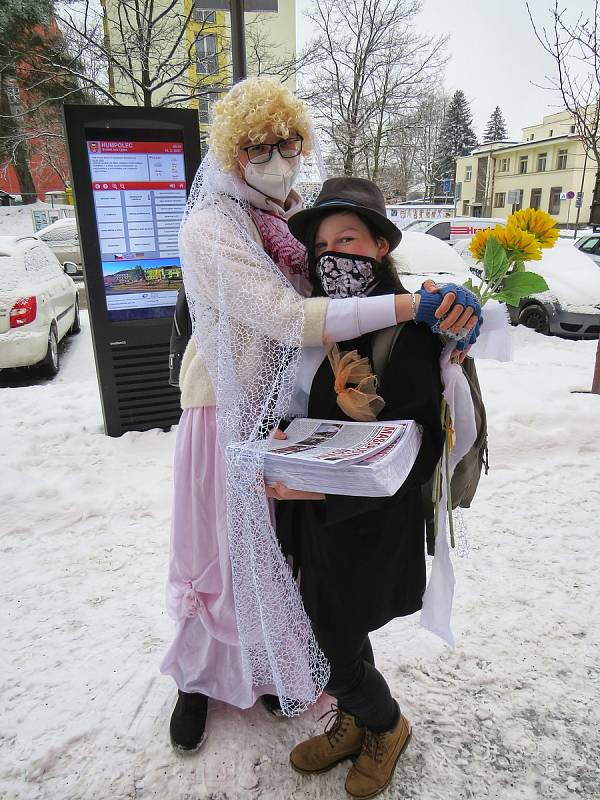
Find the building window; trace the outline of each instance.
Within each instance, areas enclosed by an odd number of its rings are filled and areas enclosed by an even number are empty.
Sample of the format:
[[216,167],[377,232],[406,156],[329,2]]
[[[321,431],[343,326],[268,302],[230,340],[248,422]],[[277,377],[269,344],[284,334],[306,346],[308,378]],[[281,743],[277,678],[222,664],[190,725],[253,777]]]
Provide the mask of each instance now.
[[198,106],[199,122],[206,125],[209,121],[210,102],[208,97],[201,97],[198,102]]
[[506,192],[495,193],[494,200],[494,208],[502,208],[505,206],[506,196]]
[[463,202],[462,213],[465,217],[469,215],[469,200],[464,200]]
[[198,107],[199,121],[201,124],[205,124],[209,123],[212,106],[215,101],[218,97],[218,93],[210,91],[210,92],[199,97],[198,102]]
[[519,159],[519,174],[523,174],[527,173],[528,161],[528,156],[520,156]]
[[520,189],[519,191],[518,200],[515,210],[521,210],[523,206],[524,189]]
[[549,133],[549,137],[552,137],[553,135],[553,129],[550,129]]
[[567,163],[568,149],[561,149],[558,151],[557,166],[557,170],[563,170],[567,168]]
[[547,153],[539,153],[537,159],[537,171],[540,172],[546,171],[547,159]]
[[215,10],[212,10],[198,7],[198,3],[194,2],[193,17],[194,21],[201,23],[214,24],[216,21],[216,14]]
[[500,160],[499,167],[498,171],[501,172],[509,172],[508,171],[510,167],[510,159],[508,158],[501,158]]
[[560,212],[560,196],[562,192],[562,187],[553,187],[550,191],[550,197],[548,211],[551,215],[558,215]]
[[216,52],[216,35],[213,34],[199,37],[196,41],[196,71],[198,74],[207,75],[217,72],[218,68]]
[[472,180],[472,166],[468,166],[466,167],[465,168],[465,172],[464,181],[467,182]]
[[534,209],[538,209],[541,207],[541,203],[542,189],[540,188],[535,188],[531,190],[530,201],[530,207]]
[[571,125],[570,128],[570,134],[574,134],[576,129],[576,127],[575,125]]

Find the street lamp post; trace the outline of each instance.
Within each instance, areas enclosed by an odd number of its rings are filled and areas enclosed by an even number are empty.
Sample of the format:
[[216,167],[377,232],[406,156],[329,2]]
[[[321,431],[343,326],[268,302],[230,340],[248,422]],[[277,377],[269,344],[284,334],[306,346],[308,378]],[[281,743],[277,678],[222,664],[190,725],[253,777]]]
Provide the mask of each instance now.
[[237,83],[247,77],[247,71],[245,41],[244,0],[230,0],[231,38],[232,60],[232,73],[233,83]]
[[586,172],[588,156],[588,151],[586,147],[580,190],[579,197],[580,197],[580,201],[577,206],[577,212],[574,231],[573,239],[576,239],[579,225],[580,215],[582,204],[585,176]]

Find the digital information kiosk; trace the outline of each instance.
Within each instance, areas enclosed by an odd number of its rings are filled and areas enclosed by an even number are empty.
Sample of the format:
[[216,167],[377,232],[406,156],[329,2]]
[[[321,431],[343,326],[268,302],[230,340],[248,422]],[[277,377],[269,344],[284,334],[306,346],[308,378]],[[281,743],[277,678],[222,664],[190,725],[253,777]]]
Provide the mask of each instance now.
[[182,277],[178,245],[178,232],[185,207],[187,195],[201,157],[197,112],[185,109],[151,109],[127,107],[65,105],[64,114],[94,348],[106,433],[116,437],[127,431],[166,428],[178,421],[181,412],[179,391],[169,385],[169,345],[174,309]]

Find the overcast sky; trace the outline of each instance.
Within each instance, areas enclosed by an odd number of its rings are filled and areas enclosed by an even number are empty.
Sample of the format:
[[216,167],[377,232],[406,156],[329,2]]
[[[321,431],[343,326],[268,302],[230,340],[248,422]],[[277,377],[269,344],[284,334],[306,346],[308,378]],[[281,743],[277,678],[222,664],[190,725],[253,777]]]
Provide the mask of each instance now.
[[[421,32],[433,35],[448,33],[450,37],[448,49],[451,58],[445,70],[445,85],[450,92],[462,89],[470,102],[476,134],[481,137],[487,121],[495,106],[499,105],[505,117],[511,138],[521,140],[521,128],[541,121],[543,116],[560,110],[557,96],[534,85],[547,83],[546,76],[553,73],[553,61],[542,49],[534,36],[524,0],[422,0],[423,7],[417,27]],[[302,47],[310,38],[310,29],[301,11],[310,5],[311,0],[297,0],[298,12],[298,47]],[[549,21],[548,9],[554,0],[530,0],[531,11],[540,22]],[[572,13],[578,10],[589,11],[593,5],[592,0],[564,0],[562,5],[568,7]]]

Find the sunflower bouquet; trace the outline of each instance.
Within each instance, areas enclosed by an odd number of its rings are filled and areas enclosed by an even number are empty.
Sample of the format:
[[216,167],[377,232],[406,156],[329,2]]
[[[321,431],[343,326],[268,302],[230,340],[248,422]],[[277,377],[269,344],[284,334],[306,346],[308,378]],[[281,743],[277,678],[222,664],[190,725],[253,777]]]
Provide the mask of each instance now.
[[[553,247],[559,235],[554,219],[543,210],[528,208],[514,213],[508,217],[506,225],[498,225],[494,228],[480,230],[473,237],[469,249],[475,260],[483,266],[482,276],[477,283],[470,279],[463,285],[476,295],[482,307],[489,299],[515,306],[525,297],[548,290],[548,285],[542,276],[526,269],[526,262],[541,260],[543,249]],[[454,434],[449,405],[442,400],[442,425],[445,432],[444,453],[434,473],[433,501],[435,512],[435,529],[437,533],[439,509],[442,492],[442,480],[445,480],[448,518],[451,546],[455,547],[452,511],[451,477],[448,468],[448,454],[452,451]],[[442,464],[445,464],[445,473],[442,479]]]
[[558,237],[558,231],[554,219],[547,213],[538,209],[529,208],[513,213],[508,219],[506,225],[498,225],[494,228],[481,230],[476,233],[471,242],[469,249],[476,261],[483,264],[483,272],[480,284],[474,284],[471,278],[465,285],[479,298],[482,307],[490,298],[517,307],[523,297],[546,291],[548,287],[543,277],[534,272],[526,270],[525,263],[529,261],[537,261],[541,259],[543,249],[553,247]]

